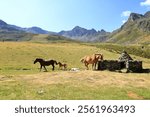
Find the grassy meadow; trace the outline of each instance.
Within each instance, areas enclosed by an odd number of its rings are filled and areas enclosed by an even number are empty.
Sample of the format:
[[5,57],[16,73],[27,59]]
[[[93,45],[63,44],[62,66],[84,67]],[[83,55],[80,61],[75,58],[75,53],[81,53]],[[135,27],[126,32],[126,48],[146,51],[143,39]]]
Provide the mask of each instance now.
[[[83,44],[71,42],[48,43],[22,42],[0,42],[0,99],[48,99],[52,100],[59,99],[150,99],[150,73],[122,73],[106,71],[92,71],[90,66],[90,70],[85,70],[85,67],[80,61],[81,58],[86,55],[90,55],[94,53],[103,53],[105,59],[118,59],[120,54],[112,52],[99,45],[97,48],[97,45],[92,46],[88,44]],[[39,72],[39,64],[33,64],[34,58],[54,59],[57,61],[64,62],[68,64],[68,71],[59,70],[57,65],[55,71],[53,71],[51,66],[47,66],[48,72]],[[135,59],[143,61],[143,68],[150,68],[150,59],[148,58],[141,57],[134,55],[130,55]],[[74,67],[80,68],[80,71],[77,72],[69,71],[69,69]]]

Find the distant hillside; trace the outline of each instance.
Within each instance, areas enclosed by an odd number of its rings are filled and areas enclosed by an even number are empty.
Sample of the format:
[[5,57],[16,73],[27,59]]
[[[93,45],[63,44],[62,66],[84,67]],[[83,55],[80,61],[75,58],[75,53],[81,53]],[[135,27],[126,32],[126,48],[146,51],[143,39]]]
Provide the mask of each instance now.
[[101,41],[101,42],[106,40],[108,35],[109,35],[109,32],[104,31],[106,30],[97,31],[94,29],[89,30],[78,26],[74,27],[72,30],[68,31],[62,31],[57,34],[67,37],[68,37],[75,40],[85,41],[89,42],[87,41]]
[[60,37],[61,36],[66,37],[67,41],[69,38],[76,41],[91,42],[105,42],[108,38],[106,37],[108,37],[110,33],[102,29],[101,31],[97,31],[94,29],[89,30],[84,28],[82,28],[78,26],[74,27],[72,30],[68,31],[64,31],[58,32],[58,33],[45,30],[39,27],[36,27],[24,28],[14,25],[7,24],[7,23],[1,20],[0,21],[0,40],[10,40],[8,41],[15,40],[31,40],[33,35],[40,34],[47,34],[52,36],[56,35]]
[[147,11],[144,15],[136,13],[131,13],[129,18],[128,18],[127,22],[122,25],[121,28],[120,28],[112,33],[109,37],[108,43],[109,42],[124,44],[140,43],[149,44],[150,44],[150,10],[148,13]]
[[0,29],[4,29],[12,31],[22,31],[27,33],[40,34],[57,34],[55,32],[51,32],[43,29],[39,27],[33,26],[35,27],[24,28],[14,25],[12,25],[8,24],[2,20],[0,20]]
[[[70,39],[62,36],[56,35],[54,34],[56,33],[50,32],[49,32],[40,28],[36,27],[28,28],[22,28],[18,26],[8,24],[5,22],[1,20],[0,21],[0,41],[29,41],[40,42],[44,41],[42,42],[57,41],[73,41]],[[50,34],[52,35],[49,35]]]
[[1,20],[0,21],[0,41],[15,41],[30,40],[32,38],[33,34],[27,33],[24,31],[22,31],[12,27],[12,26]]
[[9,26],[18,30],[24,31],[28,33],[39,34],[57,34],[55,32],[51,32],[43,29],[39,27],[33,26],[35,27],[24,28],[13,25],[11,25]]

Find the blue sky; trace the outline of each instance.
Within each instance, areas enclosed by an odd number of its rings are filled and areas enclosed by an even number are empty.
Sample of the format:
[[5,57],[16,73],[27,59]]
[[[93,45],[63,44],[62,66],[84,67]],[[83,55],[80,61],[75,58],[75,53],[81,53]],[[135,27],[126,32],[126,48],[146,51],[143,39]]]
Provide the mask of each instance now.
[[3,20],[8,23],[23,27],[28,27],[37,26],[42,28],[46,30],[58,32],[62,30],[69,30],[78,25],[79,26],[89,29],[93,28],[97,30],[105,29],[107,31],[112,31],[118,28],[127,20],[130,13],[133,12],[139,13],[143,14],[149,10],[150,10],[150,0],[0,0],[0,19]]

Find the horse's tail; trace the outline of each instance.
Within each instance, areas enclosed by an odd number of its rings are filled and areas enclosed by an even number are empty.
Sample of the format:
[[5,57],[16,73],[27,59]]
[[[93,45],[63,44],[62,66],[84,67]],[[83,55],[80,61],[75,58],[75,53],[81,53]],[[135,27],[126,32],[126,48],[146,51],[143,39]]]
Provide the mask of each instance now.
[[83,63],[85,59],[83,58],[81,58],[80,61],[81,62]]
[[57,66],[58,64],[58,63],[55,59],[54,62]]

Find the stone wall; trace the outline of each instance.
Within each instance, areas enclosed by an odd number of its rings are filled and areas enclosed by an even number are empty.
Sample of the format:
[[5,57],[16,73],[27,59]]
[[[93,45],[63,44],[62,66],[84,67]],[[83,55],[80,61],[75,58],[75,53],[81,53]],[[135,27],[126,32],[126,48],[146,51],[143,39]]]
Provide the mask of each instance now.
[[98,62],[98,66],[97,70],[110,70],[111,71],[120,70],[124,68],[128,69],[127,70],[127,72],[142,72],[143,68],[142,67],[142,61],[136,61],[130,60],[125,62],[116,60],[102,60],[104,61],[100,61]]
[[142,61],[135,61],[131,60],[133,61],[130,60],[126,62],[126,67],[129,73],[130,72],[142,72],[143,68],[142,67]]
[[119,61],[115,60],[102,60],[104,61],[99,61],[98,64],[98,70],[111,70],[109,71],[121,70],[121,63]]

